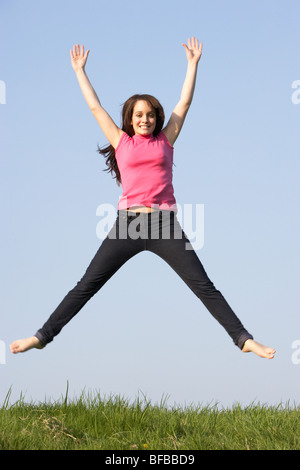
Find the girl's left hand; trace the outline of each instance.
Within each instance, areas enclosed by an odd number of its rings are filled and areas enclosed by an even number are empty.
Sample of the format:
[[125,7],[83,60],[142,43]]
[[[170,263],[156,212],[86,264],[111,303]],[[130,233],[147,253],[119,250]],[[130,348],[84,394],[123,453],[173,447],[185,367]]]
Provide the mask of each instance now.
[[201,42],[199,47],[199,42],[197,38],[195,41],[195,37],[193,37],[188,39],[188,47],[186,44],[182,44],[185,48],[188,62],[194,63],[198,63],[201,57],[202,53],[202,48],[203,44]]

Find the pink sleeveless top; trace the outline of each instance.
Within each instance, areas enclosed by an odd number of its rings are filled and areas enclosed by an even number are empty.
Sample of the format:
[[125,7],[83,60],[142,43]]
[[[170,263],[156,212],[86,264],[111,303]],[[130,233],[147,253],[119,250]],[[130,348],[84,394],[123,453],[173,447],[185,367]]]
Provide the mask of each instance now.
[[118,204],[118,209],[123,210],[133,206],[145,206],[158,208],[164,210],[171,210],[177,213],[176,201],[174,195],[174,191],[172,182],[173,148],[168,141],[164,133],[160,132],[156,137],[152,135],[148,136],[135,135],[131,138],[127,133],[123,133],[115,152],[117,162],[121,177],[123,192]]

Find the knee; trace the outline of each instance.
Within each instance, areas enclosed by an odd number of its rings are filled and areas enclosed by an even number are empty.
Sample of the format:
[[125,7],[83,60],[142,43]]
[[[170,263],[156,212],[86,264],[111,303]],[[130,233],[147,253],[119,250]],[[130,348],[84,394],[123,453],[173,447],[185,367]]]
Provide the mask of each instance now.
[[216,288],[212,281],[211,282],[208,278],[207,280],[197,281],[195,283],[193,289],[195,293],[202,297],[203,296],[212,296],[219,295],[220,293]]
[[91,296],[95,294],[100,288],[101,284],[95,280],[87,279],[84,276],[76,285],[73,290],[74,294]]

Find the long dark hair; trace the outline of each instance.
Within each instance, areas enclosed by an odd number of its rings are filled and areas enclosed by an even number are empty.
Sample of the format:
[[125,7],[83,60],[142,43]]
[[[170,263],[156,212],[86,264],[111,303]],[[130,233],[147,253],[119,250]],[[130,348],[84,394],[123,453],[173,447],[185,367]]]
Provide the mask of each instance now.
[[[122,130],[128,134],[131,138],[134,134],[132,123],[132,116],[134,107],[137,101],[145,101],[154,109],[156,116],[156,126],[152,136],[158,135],[162,129],[164,124],[165,116],[163,108],[159,101],[154,97],[150,95],[146,94],[135,94],[128,99],[123,105],[122,112]],[[103,171],[109,171],[120,186],[121,182],[121,177],[120,173],[115,156],[115,149],[112,145],[108,145],[102,148],[98,147],[98,152],[104,156],[106,160],[105,162],[108,168]]]

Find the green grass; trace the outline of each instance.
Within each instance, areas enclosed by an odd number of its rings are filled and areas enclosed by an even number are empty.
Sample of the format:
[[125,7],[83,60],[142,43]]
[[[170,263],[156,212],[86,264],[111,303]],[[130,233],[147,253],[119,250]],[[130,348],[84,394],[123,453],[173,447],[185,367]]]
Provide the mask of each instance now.
[[15,404],[9,405],[10,391],[0,410],[0,450],[180,450],[300,450],[300,408],[285,406],[270,407],[257,404],[243,408],[237,405],[230,409],[220,409],[216,406],[178,407],[168,408],[165,401],[157,405],[152,405],[146,398],[138,399],[133,403],[120,396],[110,397],[106,399],[97,394],[92,395],[83,393],[79,399],[69,400],[67,394],[60,402],[32,403],[25,403],[22,397]]

